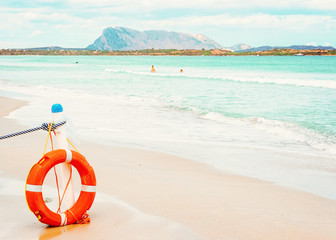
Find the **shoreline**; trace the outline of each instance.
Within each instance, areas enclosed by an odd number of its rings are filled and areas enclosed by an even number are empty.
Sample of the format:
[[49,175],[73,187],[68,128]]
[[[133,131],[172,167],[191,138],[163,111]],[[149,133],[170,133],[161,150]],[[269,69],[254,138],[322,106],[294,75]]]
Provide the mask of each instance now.
[[[78,150],[87,158],[95,170],[97,178],[97,197],[90,211],[91,223],[84,225],[74,225],[57,228],[48,228],[37,220],[25,204],[24,191],[25,179],[31,166],[40,159],[47,135],[40,131],[0,141],[0,179],[15,190],[21,189],[20,193],[1,187],[0,210],[8,217],[1,220],[1,230],[0,238],[9,239],[71,239],[79,237],[83,239],[106,239],[106,237],[121,239],[188,239],[244,239],[248,240],[279,239],[332,240],[336,234],[336,201],[322,198],[311,194],[289,189],[267,182],[255,179],[221,172],[202,163],[163,153],[126,147],[107,146],[83,141]],[[26,129],[15,121],[5,118],[10,112],[27,103],[23,101],[0,97],[0,131],[1,135]]]
[[228,50],[222,49],[199,50],[187,49],[180,50],[176,49],[155,49],[133,50],[114,50],[110,51],[104,50],[91,50],[83,49],[79,50],[65,49],[59,50],[51,49],[43,50],[21,49],[0,49],[0,56],[12,56],[33,55],[56,56],[336,56],[336,50],[314,49],[309,50],[307,49],[299,50],[287,48],[275,48],[270,50],[262,50],[258,51],[236,52]]

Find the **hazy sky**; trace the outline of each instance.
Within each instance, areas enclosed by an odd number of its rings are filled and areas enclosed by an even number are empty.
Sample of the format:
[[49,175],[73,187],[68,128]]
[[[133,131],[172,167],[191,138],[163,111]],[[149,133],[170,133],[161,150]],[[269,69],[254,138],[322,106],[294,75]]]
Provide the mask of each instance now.
[[164,0],[46,0],[0,0],[0,48],[14,48],[52,46],[73,47],[86,47],[102,34],[103,28],[121,26],[139,30],[161,30],[181,32],[193,34],[201,33],[206,35],[226,47],[239,43],[245,43],[252,46],[260,46],[264,45],[281,46],[298,44],[321,45],[331,45],[336,47],[336,0]]

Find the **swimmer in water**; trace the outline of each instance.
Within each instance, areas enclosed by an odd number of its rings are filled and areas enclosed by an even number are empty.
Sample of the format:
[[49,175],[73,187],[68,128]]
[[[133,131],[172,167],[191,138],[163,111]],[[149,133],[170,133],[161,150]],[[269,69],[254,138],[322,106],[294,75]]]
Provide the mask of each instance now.
[[181,69],[180,71],[182,74],[183,70],[183,69]]
[[156,72],[156,71],[153,65],[152,66],[151,72]]

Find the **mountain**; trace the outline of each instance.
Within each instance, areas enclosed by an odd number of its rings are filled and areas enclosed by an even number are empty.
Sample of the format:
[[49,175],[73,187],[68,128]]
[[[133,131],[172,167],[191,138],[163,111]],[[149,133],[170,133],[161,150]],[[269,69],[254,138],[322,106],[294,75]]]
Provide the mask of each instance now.
[[264,46],[252,48],[246,49],[237,50],[236,52],[252,52],[263,51],[267,51],[275,49],[285,49],[304,50],[311,50],[315,49],[330,50],[334,50],[336,49],[331,46],[319,46],[301,45],[294,45],[290,46],[278,46],[274,47],[270,46]]
[[241,43],[237,44],[229,48],[230,49],[234,51],[240,51],[245,50],[253,48],[252,47],[244,43]]
[[213,40],[204,35],[200,34],[193,35],[189,34],[157,30],[143,31],[143,32],[123,27],[109,27],[104,29],[102,35],[92,44],[87,47],[87,49],[92,50],[126,50],[157,49],[211,49],[222,48],[222,46]]

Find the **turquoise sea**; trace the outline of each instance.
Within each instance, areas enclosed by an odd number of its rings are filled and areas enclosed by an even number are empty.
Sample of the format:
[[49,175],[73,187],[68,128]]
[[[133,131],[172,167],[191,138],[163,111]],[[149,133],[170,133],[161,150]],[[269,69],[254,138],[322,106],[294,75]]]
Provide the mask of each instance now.
[[[50,119],[50,108],[53,103],[60,102],[76,127],[81,139],[87,139],[103,143],[152,149],[186,157],[209,165],[225,171],[254,177],[310,192],[336,200],[336,56],[305,56],[301,57],[281,56],[208,57],[204,56],[181,57],[161,56],[23,56],[1,56],[0,61],[0,95],[18,98],[30,101],[30,105],[12,113],[9,117],[17,119],[28,126],[36,126]],[[156,73],[150,73],[152,64],[156,69]]]

